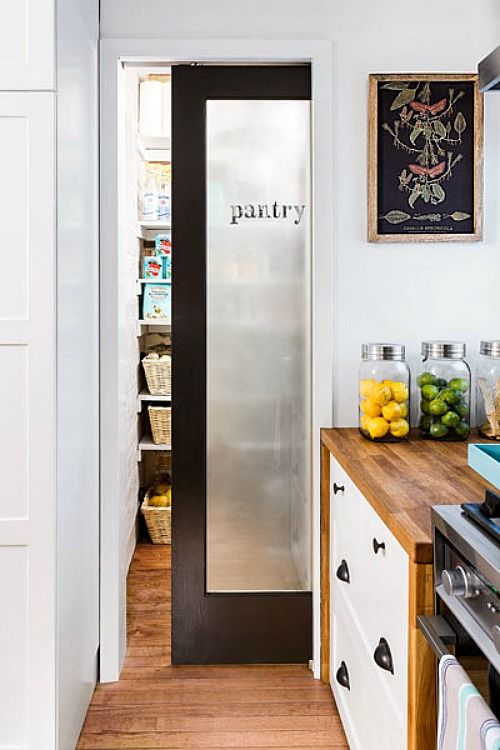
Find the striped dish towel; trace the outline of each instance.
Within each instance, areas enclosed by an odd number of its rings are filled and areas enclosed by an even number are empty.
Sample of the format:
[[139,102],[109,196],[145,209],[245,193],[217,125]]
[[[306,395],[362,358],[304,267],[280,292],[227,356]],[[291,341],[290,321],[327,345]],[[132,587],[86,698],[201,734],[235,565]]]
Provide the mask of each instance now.
[[441,658],[439,665],[439,705],[438,728],[438,750],[500,750],[500,725],[489,707],[455,657],[451,655],[446,655]]

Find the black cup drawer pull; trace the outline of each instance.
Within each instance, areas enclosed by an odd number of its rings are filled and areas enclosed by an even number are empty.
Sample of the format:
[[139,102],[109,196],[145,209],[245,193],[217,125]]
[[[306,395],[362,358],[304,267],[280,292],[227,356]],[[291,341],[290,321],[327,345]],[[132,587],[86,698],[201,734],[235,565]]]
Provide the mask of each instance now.
[[345,486],[343,485],[337,485],[334,481],[333,488],[333,492],[335,495],[339,493],[340,492],[344,493],[345,491]]
[[346,560],[343,558],[336,572],[336,577],[340,580],[348,584],[350,583],[350,574],[348,565]]
[[385,552],[385,542],[380,542],[375,538],[374,537],[372,543],[373,549],[375,554],[378,554],[379,550],[384,550]]
[[388,671],[392,674],[394,674],[394,670],[392,656],[388,642],[385,638],[381,637],[377,646],[374,653],[374,660],[377,665],[382,669]]
[[336,673],[336,679],[339,684],[348,690],[350,690],[350,684],[348,670],[346,665],[344,661],[342,661]]

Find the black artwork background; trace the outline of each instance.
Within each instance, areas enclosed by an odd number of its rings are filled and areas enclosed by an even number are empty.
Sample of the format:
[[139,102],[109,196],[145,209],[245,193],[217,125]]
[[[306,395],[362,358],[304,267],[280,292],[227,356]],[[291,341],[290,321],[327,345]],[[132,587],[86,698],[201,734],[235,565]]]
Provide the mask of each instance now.
[[[444,201],[434,206],[418,198],[412,210],[408,203],[408,193],[399,189],[399,176],[404,167],[408,172],[408,165],[414,162],[412,155],[394,146],[392,135],[381,127],[386,122],[392,127],[394,120],[398,119],[401,110],[390,111],[390,107],[399,92],[382,88],[391,81],[378,81],[377,141],[378,145],[377,182],[377,230],[379,234],[466,234],[474,232],[474,96],[475,84],[471,81],[431,81],[431,105],[443,98],[449,99],[449,88],[464,92],[464,96],[459,99],[450,118],[452,125],[457,112],[462,111],[468,126],[462,134],[462,145],[449,147],[454,154],[461,153],[463,158],[453,169],[453,173],[450,179],[442,183],[447,196]],[[398,224],[392,224],[380,217],[393,210],[402,211],[412,215],[417,214],[450,214],[456,211],[470,214],[470,219],[455,221],[449,218],[438,221],[421,221],[410,219]],[[404,140],[407,144],[410,130],[404,130]]]

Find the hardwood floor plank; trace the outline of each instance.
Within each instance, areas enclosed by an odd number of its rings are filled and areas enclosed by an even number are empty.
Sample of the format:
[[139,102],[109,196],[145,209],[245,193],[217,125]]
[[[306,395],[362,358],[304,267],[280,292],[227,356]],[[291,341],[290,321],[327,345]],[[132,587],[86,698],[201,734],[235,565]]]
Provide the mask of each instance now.
[[97,685],[79,742],[77,750],[167,750],[203,748],[225,750],[262,750],[276,748],[307,750],[314,748],[347,749],[347,745],[338,714],[329,687],[315,680],[306,665],[244,665],[175,667],[171,665],[170,630],[171,618],[170,577],[170,547],[142,543],[137,546],[128,577],[127,655],[119,683]]

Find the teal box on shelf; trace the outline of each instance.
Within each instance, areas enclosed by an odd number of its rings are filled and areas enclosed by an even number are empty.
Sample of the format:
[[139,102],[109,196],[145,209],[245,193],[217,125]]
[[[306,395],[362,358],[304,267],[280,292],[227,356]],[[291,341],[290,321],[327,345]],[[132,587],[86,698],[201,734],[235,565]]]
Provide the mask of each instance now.
[[474,444],[470,443],[468,447],[468,465],[485,479],[500,490],[500,444]]
[[171,324],[171,284],[167,283],[161,284],[148,283],[144,284],[143,299],[143,320],[150,320],[163,321],[167,324]]

